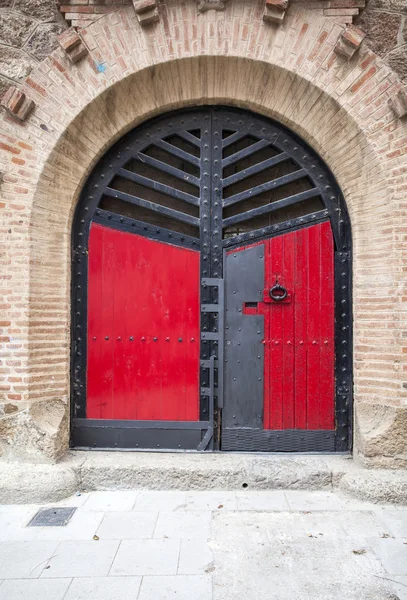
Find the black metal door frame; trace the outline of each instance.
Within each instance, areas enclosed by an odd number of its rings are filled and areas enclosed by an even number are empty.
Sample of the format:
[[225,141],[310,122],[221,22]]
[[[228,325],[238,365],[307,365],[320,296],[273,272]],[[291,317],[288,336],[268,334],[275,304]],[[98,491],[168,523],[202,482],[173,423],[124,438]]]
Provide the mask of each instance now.
[[[237,109],[218,106],[184,110],[163,116],[146,123],[127,135],[108,151],[89,177],[76,211],[73,228],[72,329],[71,403],[72,409],[72,442],[74,446],[149,448],[157,447],[156,443],[135,443],[136,430],[147,429],[152,439],[165,439],[163,423],[133,422],[91,423],[85,418],[86,404],[87,255],[90,224],[94,222],[175,244],[201,249],[201,331],[200,424],[176,423],[168,424],[169,449],[178,449],[176,437],[186,431],[184,449],[219,450],[223,386],[224,317],[223,294],[223,258],[225,250],[277,235],[328,219],[331,223],[335,244],[335,349],[336,411],[337,429],[335,440],[335,451],[349,451],[352,443],[352,337],[351,239],[349,216],[340,190],[333,176],[321,159],[308,145],[280,124],[250,112]],[[200,171],[199,184],[199,219],[113,189],[109,186],[114,177],[132,157],[140,155],[152,140],[168,148],[168,136],[175,133],[198,147],[201,156],[194,161]],[[223,168],[237,157],[224,157],[224,150],[246,134],[257,139],[252,149],[244,150],[239,154],[270,146],[280,153],[269,161],[270,166],[289,156],[297,165],[299,174],[304,173],[312,184],[310,190],[280,199],[266,207],[252,209],[242,215],[224,216],[224,208],[240,201],[239,193],[232,198],[224,198],[225,181]],[[261,214],[267,214],[317,196],[322,200],[323,210],[228,237],[224,235],[226,228]],[[113,211],[107,211],[100,206],[104,194],[127,203],[145,207],[155,214],[167,216],[199,228],[199,236],[188,235],[131,218]],[[254,194],[283,186],[295,177],[295,173],[271,181],[253,190]],[[159,188],[175,198],[195,202],[161,183]],[[256,167],[250,167],[247,174],[239,173],[233,177],[242,180],[255,172]],[[142,183],[152,188],[158,184],[144,179]],[[236,131],[224,139],[223,130]],[[201,133],[198,139],[190,131],[199,129]],[[178,177],[177,169],[168,168],[169,173]]]

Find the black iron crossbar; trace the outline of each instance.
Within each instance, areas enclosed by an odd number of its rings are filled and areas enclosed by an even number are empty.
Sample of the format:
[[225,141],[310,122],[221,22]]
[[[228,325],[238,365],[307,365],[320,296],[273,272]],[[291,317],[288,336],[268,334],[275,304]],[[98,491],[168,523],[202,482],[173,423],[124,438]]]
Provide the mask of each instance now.
[[268,182],[256,186],[249,189],[226,198],[223,203],[224,207],[230,206],[250,198],[253,198],[261,194],[278,188],[298,180],[308,175],[304,169],[301,169],[294,172],[277,178]]
[[197,197],[157,181],[130,171],[122,167],[118,172],[119,176],[138,184],[184,202],[197,206],[199,206],[200,202],[199,197]]
[[146,164],[160,171],[171,175],[179,179],[200,188],[200,179],[166,163],[141,152],[139,152],[136,156],[137,159],[144,164]]
[[177,135],[186,141],[190,143],[196,147],[201,148],[201,140],[194,135],[187,131],[179,131],[178,130]]
[[262,215],[270,213],[305,200],[320,196],[320,191],[316,188],[299,193],[263,206],[232,216],[223,220],[223,226],[224,228]]
[[224,149],[246,137],[248,136],[247,132],[242,133],[241,131],[236,131],[222,141],[222,148]]
[[224,168],[228,166],[232,165],[241,160],[250,156],[256,152],[270,145],[270,141],[262,139],[252,144],[248,147],[233,154],[226,158],[222,160],[222,167]]
[[200,166],[200,158],[196,157],[189,153],[175,146],[164,140],[155,140],[154,143],[155,146],[165,150],[169,153],[196,166]]
[[114,210],[108,211],[101,209],[97,209],[94,217],[93,222],[118,230],[139,235],[158,241],[175,245],[187,247],[194,250],[198,250],[200,245],[200,239],[162,227],[157,228],[156,226],[147,224],[145,222],[130,218],[114,212]]
[[180,429],[199,430],[206,429],[209,425],[208,421],[159,421],[125,420],[92,419],[84,418],[76,418],[72,420],[75,427],[97,428],[138,429]]
[[225,188],[240,181],[248,178],[254,175],[262,172],[290,158],[286,152],[281,152],[281,153],[273,157],[256,164],[252,166],[242,170],[222,180],[223,187]]
[[198,227],[200,223],[200,219],[180,212],[170,208],[160,205],[151,202],[130,194],[112,189],[107,187],[104,192],[105,195],[118,199],[131,204],[136,205],[149,210],[169,217],[182,222]]
[[280,223],[271,225],[251,231],[240,233],[224,240],[223,243],[223,247],[228,248],[241,245],[251,241],[254,239],[259,240],[259,239],[273,237],[277,235],[280,235],[286,231],[293,231],[326,220],[329,215],[327,210],[322,210],[301,217],[297,217]]

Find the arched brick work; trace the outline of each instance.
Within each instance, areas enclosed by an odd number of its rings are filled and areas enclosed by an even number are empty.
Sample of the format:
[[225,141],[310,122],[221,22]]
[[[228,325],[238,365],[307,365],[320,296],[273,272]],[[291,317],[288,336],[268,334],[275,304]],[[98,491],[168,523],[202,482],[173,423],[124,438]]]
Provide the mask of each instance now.
[[23,91],[37,102],[34,114],[22,125],[5,116],[1,125],[4,162],[3,199],[0,203],[4,223],[5,253],[3,317],[1,325],[4,351],[0,367],[4,417],[0,419],[0,435],[4,452],[51,458],[60,457],[68,446],[70,255],[71,223],[76,202],[90,169],[109,146],[131,128],[152,116],[181,106],[220,103],[244,107],[279,120],[302,136],[327,162],[343,191],[352,221],[354,256],[354,346],[356,425],[355,449],[371,463],[392,466],[407,466],[407,390],[405,364],[405,275],[406,187],[406,123],[395,118],[387,100],[401,85],[394,73],[365,47],[349,62],[332,51],[343,27],[295,4],[289,9],[282,27],[270,26],[262,21],[263,1],[235,0],[224,10],[197,14],[195,1],[170,1],[161,7],[161,22],[142,30],[131,6],[101,18],[81,34],[91,53],[87,60],[72,66],[59,49],[53,52],[27,80]]

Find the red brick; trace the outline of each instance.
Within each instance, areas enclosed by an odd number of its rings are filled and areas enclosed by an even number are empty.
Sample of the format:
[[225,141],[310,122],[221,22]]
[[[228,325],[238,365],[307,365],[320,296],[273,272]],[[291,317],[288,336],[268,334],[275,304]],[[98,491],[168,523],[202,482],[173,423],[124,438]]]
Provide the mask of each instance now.
[[19,154],[22,152],[18,148],[12,147],[7,144],[0,142],[0,149],[2,149],[8,152],[15,154]]
[[81,43],[81,39],[77,32],[73,29],[69,29],[58,37],[58,42],[65,52],[69,52]]
[[1,104],[12,114],[16,113],[23,103],[26,95],[14,86],[11,86],[4,95],[1,100]]
[[28,77],[24,82],[38,93],[44,97],[47,97],[47,93],[45,89],[36,82],[30,77]]

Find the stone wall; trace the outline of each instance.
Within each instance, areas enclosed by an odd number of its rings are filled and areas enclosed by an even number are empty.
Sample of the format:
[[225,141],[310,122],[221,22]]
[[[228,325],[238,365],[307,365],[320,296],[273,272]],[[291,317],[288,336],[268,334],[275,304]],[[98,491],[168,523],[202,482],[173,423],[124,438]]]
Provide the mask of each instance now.
[[56,38],[66,27],[64,20],[56,5],[54,0],[0,0],[0,95],[2,96],[9,86],[16,83],[20,84],[40,62],[49,55],[56,46]]
[[356,18],[357,25],[367,34],[366,42],[370,47],[378,56],[382,57],[385,61],[403,80],[407,82],[407,0],[369,0],[366,8],[360,16]]

